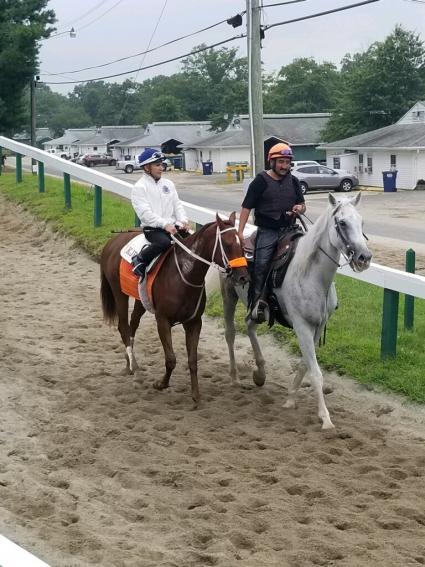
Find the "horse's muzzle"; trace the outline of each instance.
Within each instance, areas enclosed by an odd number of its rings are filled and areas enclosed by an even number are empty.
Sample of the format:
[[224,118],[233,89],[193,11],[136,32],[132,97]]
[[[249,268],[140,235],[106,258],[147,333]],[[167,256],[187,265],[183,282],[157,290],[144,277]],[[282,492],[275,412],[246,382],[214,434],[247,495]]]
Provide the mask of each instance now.
[[350,263],[350,267],[356,272],[362,272],[369,268],[372,258],[372,254],[368,249],[367,252],[363,252],[362,254],[355,254],[353,258]]
[[250,277],[247,269],[245,268],[239,268],[235,269],[232,269],[231,273],[229,275],[232,279],[233,280],[235,285],[239,285],[243,286],[249,283],[250,281]]

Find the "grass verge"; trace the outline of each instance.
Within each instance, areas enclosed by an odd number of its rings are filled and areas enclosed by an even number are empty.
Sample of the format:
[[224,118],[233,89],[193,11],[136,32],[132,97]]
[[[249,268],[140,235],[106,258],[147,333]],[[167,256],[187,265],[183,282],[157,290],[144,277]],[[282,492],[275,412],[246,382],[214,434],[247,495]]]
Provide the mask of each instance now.
[[[399,328],[397,359],[380,361],[380,342],[383,289],[339,275],[336,281],[339,300],[339,308],[328,324],[326,344],[318,349],[318,360],[324,368],[352,376],[362,383],[378,385],[383,388],[403,394],[413,401],[425,403],[425,302],[420,299],[415,301],[415,332],[403,331],[404,296],[400,296]],[[14,173],[3,173],[0,177],[0,190],[8,199],[20,204],[42,221],[48,221],[53,229],[72,237],[79,245],[96,258],[113,230],[125,230],[134,226],[134,212],[129,202],[111,194],[103,192],[103,226],[95,228],[93,224],[93,192],[91,188],[77,183],[72,183],[72,210],[66,210],[64,204],[63,184],[61,180],[46,176],[46,193],[38,193],[37,177],[26,173],[21,184],[16,184]],[[259,327],[259,334],[270,333],[280,342],[288,344],[295,352],[299,349],[293,332],[278,325],[269,330],[263,325]],[[220,295],[215,294],[208,300],[207,315],[222,317],[222,305]],[[245,332],[244,321],[245,309],[240,305],[237,312],[238,331]]]
[[[379,389],[390,390],[404,395],[412,401],[425,403],[425,351],[423,347],[425,343],[425,302],[421,300],[415,301],[415,323],[413,332],[403,330],[404,305],[404,296],[400,296],[398,344],[396,359],[380,360],[380,344],[383,292],[381,288],[343,276],[337,276],[336,283],[339,301],[339,307],[328,323],[325,344],[317,349],[318,360],[322,367],[340,374],[347,374],[366,385],[374,385]],[[299,353],[297,338],[293,331],[276,324],[270,331],[266,325],[259,325],[258,334],[270,333],[281,343],[289,346],[293,352]],[[222,301],[218,292],[208,298],[207,315],[218,317],[222,317]],[[238,332],[245,332],[244,318],[247,312],[242,305],[238,305],[236,319]]]

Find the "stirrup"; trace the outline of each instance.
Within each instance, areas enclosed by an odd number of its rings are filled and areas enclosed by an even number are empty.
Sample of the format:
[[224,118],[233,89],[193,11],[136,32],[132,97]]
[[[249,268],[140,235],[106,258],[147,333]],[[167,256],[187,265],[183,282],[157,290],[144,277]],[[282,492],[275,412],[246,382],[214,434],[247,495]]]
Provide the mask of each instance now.
[[146,265],[142,262],[141,262],[137,256],[132,259],[132,263],[133,267],[132,272],[143,280],[145,276],[146,269]]
[[256,303],[251,312],[249,316],[255,323],[260,324],[265,322],[269,320],[270,313],[269,312],[269,306],[267,302],[261,299],[259,299]]

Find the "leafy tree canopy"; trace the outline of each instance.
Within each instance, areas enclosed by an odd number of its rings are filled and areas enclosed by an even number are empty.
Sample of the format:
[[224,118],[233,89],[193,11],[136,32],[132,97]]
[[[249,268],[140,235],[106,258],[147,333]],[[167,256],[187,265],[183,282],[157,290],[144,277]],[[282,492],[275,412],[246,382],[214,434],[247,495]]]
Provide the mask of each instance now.
[[346,56],[342,62],[341,75],[341,92],[334,112],[324,133],[326,141],[340,139],[389,125],[396,121],[416,102],[425,97],[425,47],[418,35],[398,27],[382,42],[375,42],[365,53]]
[[39,48],[39,40],[47,38],[55,29],[51,27],[55,20],[54,11],[45,9],[49,0],[0,0],[0,132],[9,133],[23,125],[25,118],[23,102],[23,96],[28,85],[37,71],[37,60]]

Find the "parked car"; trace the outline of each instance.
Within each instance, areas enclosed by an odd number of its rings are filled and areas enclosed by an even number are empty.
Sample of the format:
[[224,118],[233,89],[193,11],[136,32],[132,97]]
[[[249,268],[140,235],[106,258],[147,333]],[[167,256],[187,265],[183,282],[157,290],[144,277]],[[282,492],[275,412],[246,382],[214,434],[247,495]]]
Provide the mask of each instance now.
[[291,173],[298,178],[303,194],[307,193],[307,191],[317,189],[326,189],[347,192],[351,191],[353,187],[358,185],[359,181],[357,177],[347,172],[339,172],[325,166],[319,165],[305,165],[293,168]]
[[124,160],[118,160],[115,165],[116,170],[121,170],[128,174],[134,173],[133,172],[133,171],[142,169],[137,159],[135,160],[130,160],[126,159]]
[[47,149],[46,152],[50,154],[55,155],[58,157],[60,157],[67,160],[71,158],[71,155],[67,152],[62,150],[51,148],[52,149]]
[[106,154],[84,154],[77,162],[89,167],[100,165],[116,166],[116,160],[113,156]]
[[292,164],[292,168],[294,168],[303,166],[308,165],[321,165],[319,162],[310,160],[307,160],[303,161],[293,161]]

